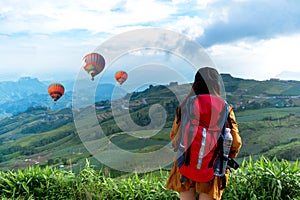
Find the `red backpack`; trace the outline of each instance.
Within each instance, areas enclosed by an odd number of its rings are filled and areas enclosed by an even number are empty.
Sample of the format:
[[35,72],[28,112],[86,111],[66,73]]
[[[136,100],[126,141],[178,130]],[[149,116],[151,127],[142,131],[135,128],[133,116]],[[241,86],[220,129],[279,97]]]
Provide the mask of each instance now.
[[198,95],[196,96],[189,97],[184,105],[181,109],[181,138],[179,147],[177,151],[177,161],[180,172],[182,175],[181,182],[185,181],[187,178],[199,182],[208,182],[214,179],[214,166],[220,152],[219,143],[220,145],[220,136],[224,130],[226,125],[225,125],[228,114],[227,104],[225,101],[218,97],[210,95]]

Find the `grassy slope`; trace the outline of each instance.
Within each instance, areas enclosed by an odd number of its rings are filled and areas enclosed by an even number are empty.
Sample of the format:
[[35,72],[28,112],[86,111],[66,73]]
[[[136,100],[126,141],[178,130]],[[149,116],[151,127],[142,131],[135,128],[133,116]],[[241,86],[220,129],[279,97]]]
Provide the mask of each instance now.
[[294,108],[271,108],[256,110],[248,111],[237,113],[237,120],[238,120],[242,138],[243,138],[243,146],[241,150],[241,155],[256,154],[265,154],[270,156],[277,155],[281,155],[281,159],[284,155],[280,151],[283,149],[279,147],[288,147],[295,150],[294,154],[287,151],[285,151],[285,158],[289,160],[296,160],[299,156],[300,144],[295,141],[300,141],[299,127],[300,125],[300,117],[296,115],[300,112],[300,107]]

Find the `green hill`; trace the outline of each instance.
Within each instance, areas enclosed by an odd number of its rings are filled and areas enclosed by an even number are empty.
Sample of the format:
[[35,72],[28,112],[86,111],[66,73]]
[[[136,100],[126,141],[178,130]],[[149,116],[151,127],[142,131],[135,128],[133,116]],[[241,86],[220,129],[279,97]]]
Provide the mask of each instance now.
[[[300,157],[300,136],[299,132],[300,120],[300,82],[275,80],[259,81],[235,78],[228,74],[222,74],[223,79],[226,90],[227,101],[233,105],[243,141],[243,146],[239,155],[240,160],[244,157],[252,155],[254,158],[263,155],[270,157],[276,156],[292,161]],[[0,120],[0,170],[21,168],[31,165],[49,165],[66,168],[71,168],[75,171],[79,171],[84,164],[85,159],[92,156],[86,149],[79,136],[74,125],[72,112],[71,108],[56,111],[43,107],[31,107],[26,110],[28,111]],[[100,101],[95,104],[96,113],[99,124],[110,141],[121,148],[133,152],[150,152],[169,144],[169,134],[175,114],[175,109],[179,102],[184,96],[177,95],[189,90],[191,84],[179,85],[172,83],[168,85],[149,86],[146,90],[129,94],[122,99],[116,100],[112,103],[122,106],[119,111],[128,110],[131,118],[136,124],[143,127],[151,123],[149,112],[155,105],[159,104],[164,108],[166,115],[166,122],[157,134],[152,135],[154,130],[141,130],[136,133],[141,138],[124,133],[116,123],[111,107],[112,101]],[[109,148],[109,143],[95,133],[89,133],[90,141],[99,150]],[[93,157],[91,162],[100,168],[102,165]],[[124,104],[126,100],[130,101],[128,105]],[[84,112],[83,108],[78,112]],[[161,110],[159,106],[157,112]]]

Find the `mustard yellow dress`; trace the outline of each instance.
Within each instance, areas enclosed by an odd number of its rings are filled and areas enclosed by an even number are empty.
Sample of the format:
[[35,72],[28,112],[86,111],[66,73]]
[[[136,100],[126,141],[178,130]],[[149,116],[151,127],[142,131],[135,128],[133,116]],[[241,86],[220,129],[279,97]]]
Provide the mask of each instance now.
[[[193,180],[188,180],[182,183],[180,181],[181,175],[177,166],[176,158],[174,162],[171,170],[169,176],[166,186],[168,188],[175,191],[180,192],[188,191],[190,188],[194,187],[198,193],[206,193],[211,197],[216,200],[220,200],[224,190],[220,190],[221,180],[219,177],[215,177],[212,181],[206,183],[191,181]],[[226,126],[231,128],[231,132],[233,139],[232,145],[229,156],[231,158],[237,157],[239,151],[242,145],[241,137],[240,137],[238,129],[238,125],[232,108],[230,108],[229,118],[231,123],[231,127],[227,121]],[[175,117],[170,135],[172,142],[173,146],[178,144],[179,138],[179,134],[177,134],[181,124],[177,122],[177,117]],[[228,182],[229,169],[228,169],[225,175],[226,179],[226,185]]]

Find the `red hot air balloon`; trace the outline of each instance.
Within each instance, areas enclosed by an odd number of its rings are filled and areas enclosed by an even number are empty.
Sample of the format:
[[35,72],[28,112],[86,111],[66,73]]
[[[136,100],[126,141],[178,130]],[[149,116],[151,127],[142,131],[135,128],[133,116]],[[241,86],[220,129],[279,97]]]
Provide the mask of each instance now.
[[53,84],[49,85],[48,89],[48,93],[54,101],[55,104],[57,100],[62,96],[63,96],[64,92],[64,90],[65,90],[63,85],[59,83],[51,83]]
[[84,69],[87,73],[91,75],[93,81],[95,79],[93,78],[103,70],[105,65],[105,61],[103,56],[97,53],[89,53],[83,57],[83,63],[82,65]]
[[117,82],[121,85],[127,80],[128,76],[128,74],[124,71],[119,71],[115,73],[115,78]]

